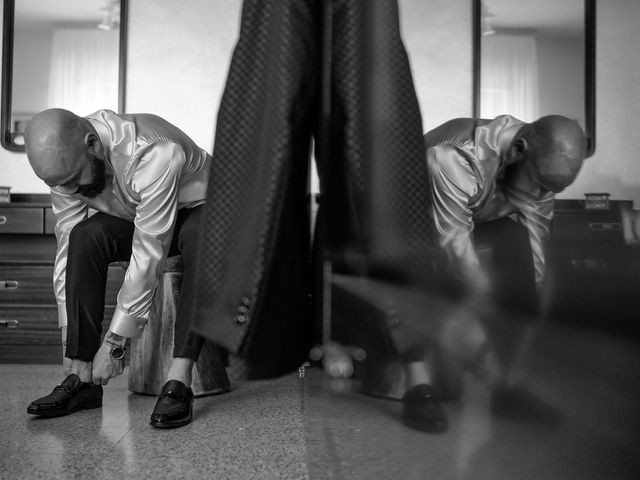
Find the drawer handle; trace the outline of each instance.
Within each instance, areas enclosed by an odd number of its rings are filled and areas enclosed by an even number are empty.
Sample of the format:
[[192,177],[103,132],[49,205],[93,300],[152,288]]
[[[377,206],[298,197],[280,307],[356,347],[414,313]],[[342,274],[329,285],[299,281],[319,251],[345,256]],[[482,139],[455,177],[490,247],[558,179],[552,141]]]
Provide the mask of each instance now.
[[10,280],[4,281],[6,280],[0,280],[0,289],[13,290],[17,289],[19,286],[19,282]]
[[19,326],[19,322],[16,320],[4,320],[0,319],[0,326],[7,328],[18,328]]
[[594,222],[589,224],[589,229],[599,231],[607,231],[620,230],[622,227],[621,223],[615,222]]
[[3,225],[7,223],[7,217],[5,216],[0,216],[0,225]]

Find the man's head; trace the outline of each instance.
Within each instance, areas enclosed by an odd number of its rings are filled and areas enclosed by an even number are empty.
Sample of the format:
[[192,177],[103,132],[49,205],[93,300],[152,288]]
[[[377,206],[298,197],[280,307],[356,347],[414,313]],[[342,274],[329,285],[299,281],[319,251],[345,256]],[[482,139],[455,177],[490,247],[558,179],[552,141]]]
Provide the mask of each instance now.
[[59,187],[64,192],[70,194],[78,193],[88,197],[95,197],[103,190],[106,182],[106,176],[103,149],[99,137],[89,121],[66,110],[54,108],[36,114],[29,122],[25,132],[25,146],[28,159],[36,175],[51,187]]
[[513,140],[510,153],[518,162],[522,161],[530,169],[534,180],[542,189],[557,193],[561,191],[574,181],[584,161],[586,148],[586,141],[583,131],[575,121],[560,115],[549,115],[523,127]]

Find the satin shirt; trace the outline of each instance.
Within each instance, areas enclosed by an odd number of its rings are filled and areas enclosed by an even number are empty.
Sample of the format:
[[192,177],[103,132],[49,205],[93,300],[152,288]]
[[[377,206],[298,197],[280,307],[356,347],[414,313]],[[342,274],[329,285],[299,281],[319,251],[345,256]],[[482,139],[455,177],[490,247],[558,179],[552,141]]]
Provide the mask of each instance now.
[[480,272],[478,256],[473,246],[471,236],[475,223],[493,220],[511,215],[527,229],[531,245],[537,286],[541,285],[545,262],[543,244],[549,233],[549,227],[553,214],[554,193],[541,189],[522,164],[509,163],[507,153],[515,136],[526,123],[507,115],[501,115],[492,120],[454,119],[425,134],[426,158],[430,176],[432,196],[432,213],[440,245],[462,270],[462,276],[473,283]]
[[109,327],[112,332],[125,337],[134,338],[140,336],[148,318],[153,295],[171,242],[178,209],[191,208],[204,203],[211,156],[197,145],[181,130],[157,116],[149,114],[128,114],[118,115],[108,110],[101,110],[86,117],[98,134],[104,148],[107,178],[105,189],[93,199],[77,194],[66,194],[58,186],[51,189],[53,211],[56,219],[57,252],[55,261],[53,281],[58,307],[59,326],[67,326],[65,288],[65,275],[70,231],[77,223],[87,218],[91,209],[131,221],[135,226],[130,262],[117,298],[117,305]]

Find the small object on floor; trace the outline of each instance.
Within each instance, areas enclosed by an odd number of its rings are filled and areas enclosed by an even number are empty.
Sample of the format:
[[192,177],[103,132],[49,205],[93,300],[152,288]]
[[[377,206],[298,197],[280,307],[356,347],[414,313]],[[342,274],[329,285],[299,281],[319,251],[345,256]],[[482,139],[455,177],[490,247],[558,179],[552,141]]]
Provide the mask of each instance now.
[[500,385],[493,390],[491,401],[491,409],[492,413],[501,417],[505,417],[520,421],[548,426],[555,426],[561,423],[563,416],[561,412],[544,402],[523,386],[518,386]]
[[101,385],[97,385],[81,382],[79,377],[75,374],[70,374],[61,384],[55,387],[51,394],[36,400],[28,406],[27,413],[47,417],[55,417],[67,415],[79,410],[88,409],[100,408],[102,404],[103,390]]
[[434,433],[440,433],[446,431],[448,427],[448,421],[440,402],[437,398],[433,387],[427,384],[419,384],[407,390],[402,399],[402,420],[404,424],[412,428],[423,432]]
[[193,404],[194,396],[192,390],[183,383],[177,380],[169,380],[163,387],[153,412],[151,416],[150,425],[157,428],[177,428],[189,424],[192,419]]

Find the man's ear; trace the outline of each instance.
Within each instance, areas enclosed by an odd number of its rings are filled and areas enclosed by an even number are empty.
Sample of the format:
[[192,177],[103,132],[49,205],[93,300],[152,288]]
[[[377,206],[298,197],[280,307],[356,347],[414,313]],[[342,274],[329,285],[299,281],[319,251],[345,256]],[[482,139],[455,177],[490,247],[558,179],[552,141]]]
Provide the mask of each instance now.
[[102,145],[98,136],[93,132],[87,132],[84,138],[84,142],[88,149],[90,153],[94,155],[99,157],[102,151]]
[[516,159],[520,159],[524,158],[526,154],[528,149],[528,145],[527,141],[523,138],[517,138],[513,143],[512,147],[514,155]]

